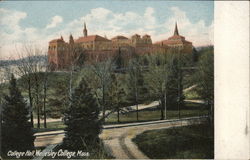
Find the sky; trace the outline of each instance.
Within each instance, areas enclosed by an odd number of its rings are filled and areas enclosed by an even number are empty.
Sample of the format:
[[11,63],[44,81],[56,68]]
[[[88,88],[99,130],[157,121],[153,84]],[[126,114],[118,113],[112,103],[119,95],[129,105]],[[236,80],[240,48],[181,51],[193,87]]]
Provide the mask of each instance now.
[[187,37],[186,40],[191,41],[195,47],[213,44],[214,6],[213,1],[173,1],[151,0],[97,0],[89,1],[86,0],[82,1],[0,1],[0,59],[16,58],[16,51],[21,49],[26,44],[38,46],[46,51],[50,40],[63,36],[64,40],[67,41],[71,33],[75,39],[83,35],[82,29],[85,21],[86,23],[89,35],[97,34],[111,38],[117,35],[121,35],[129,37],[136,33],[142,35],[147,34],[151,35],[152,41],[155,42],[166,39],[172,35],[174,30],[175,22],[177,22],[180,35]]

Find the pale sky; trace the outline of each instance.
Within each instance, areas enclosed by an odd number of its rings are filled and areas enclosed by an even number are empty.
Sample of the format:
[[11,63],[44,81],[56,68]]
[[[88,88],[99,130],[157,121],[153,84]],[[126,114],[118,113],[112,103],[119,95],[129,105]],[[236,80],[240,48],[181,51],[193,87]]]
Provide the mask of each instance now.
[[83,35],[82,31],[84,22],[86,22],[89,35],[96,34],[103,36],[107,35],[107,38],[111,38],[117,35],[123,35],[129,37],[134,34],[149,34],[154,42],[169,38],[173,33],[175,22],[177,21],[180,34],[186,37],[187,40],[193,42],[193,46],[213,45],[213,27],[214,5],[213,1],[159,1],[145,0],[146,1],[134,0],[125,1],[119,0],[96,0],[92,1],[13,1],[0,1],[0,59],[7,59],[10,57],[15,58],[15,50],[26,44],[34,44],[42,47],[46,51],[49,40],[58,38],[62,35],[67,42],[70,32],[75,39]]

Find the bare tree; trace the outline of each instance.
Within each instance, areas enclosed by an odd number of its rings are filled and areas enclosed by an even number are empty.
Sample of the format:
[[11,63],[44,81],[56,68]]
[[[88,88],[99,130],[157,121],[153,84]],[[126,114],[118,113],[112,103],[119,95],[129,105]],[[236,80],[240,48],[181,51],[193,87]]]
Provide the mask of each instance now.
[[85,59],[84,50],[84,49],[79,46],[72,44],[73,45],[69,46],[69,50],[68,55],[67,54],[69,65],[68,63],[68,68],[70,72],[69,89],[69,106],[71,103],[73,87],[73,81],[75,69],[76,70],[78,69],[76,68],[84,64]]
[[43,71],[44,69],[43,60],[41,55],[43,54],[43,50],[36,46],[29,45],[25,45],[20,49],[16,49],[16,52],[19,57],[20,62],[17,67],[18,69],[16,73],[18,75],[23,78],[27,79],[26,83],[28,88],[28,93],[30,109],[30,114],[31,122],[32,126],[34,126],[33,113],[33,100],[35,100],[37,116],[37,127],[40,128],[40,112],[41,108],[39,98],[40,92],[40,88],[39,90],[41,80],[40,76],[38,73]]
[[139,119],[139,114],[138,105],[141,103],[143,103],[148,100],[148,90],[145,84],[145,80],[143,75],[144,75],[146,71],[145,68],[144,63],[144,59],[141,57],[135,57],[137,58],[130,59],[127,70],[127,82],[128,94],[129,92],[127,99],[128,97],[128,101],[130,101],[130,104],[136,105],[136,114],[137,122]]
[[46,122],[47,118],[46,109],[47,93],[48,83],[48,74],[50,66],[48,61],[48,57],[46,53],[45,57],[44,68],[45,68],[43,76],[43,106],[44,122],[44,128],[47,128],[47,124]]
[[[146,75],[145,74],[145,79],[151,95],[152,98],[158,100],[161,107],[161,119],[167,118],[167,97],[169,96],[168,91],[168,82],[170,78],[170,74],[172,69],[174,56],[172,54],[162,55],[164,54],[160,54],[152,56],[151,55],[150,59],[148,71]],[[164,115],[164,111],[162,110],[165,110],[165,117]]]
[[[108,74],[106,78],[105,78],[100,75],[104,75],[103,71],[100,69],[103,64],[96,64],[94,65],[85,65],[81,68],[81,72],[79,74],[78,81],[79,81],[83,78],[86,80],[97,98],[98,104],[102,107],[102,113],[101,111],[102,117],[98,119],[101,122],[107,118],[108,116],[118,110],[117,109],[117,108],[110,105],[110,94],[113,94],[110,92],[111,86],[111,77],[112,71],[109,69],[105,71]],[[108,61],[110,62],[102,62],[106,65],[110,65],[113,66],[113,64],[109,59]],[[101,82],[105,80],[106,84]],[[109,109],[109,112],[107,112],[107,109]],[[110,64],[106,64],[107,63],[112,63]],[[104,110],[106,111],[103,112],[103,109]]]
[[110,80],[111,71],[113,67],[113,62],[109,59],[108,59],[105,61],[99,62],[95,64],[92,66],[92,70],[98,78],[100,83],[100,86],[102,94],[101,96],[102,102],[101,100],[102,112],[103,115],[102,118],[105,123],[105,119],[106,103],[106,98],[107,90],[109,86]]

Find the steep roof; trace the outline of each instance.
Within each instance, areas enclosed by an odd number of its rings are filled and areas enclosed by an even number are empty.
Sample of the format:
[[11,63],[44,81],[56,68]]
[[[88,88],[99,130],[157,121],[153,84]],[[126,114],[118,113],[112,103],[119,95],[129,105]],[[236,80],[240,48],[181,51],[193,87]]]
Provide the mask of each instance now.
[[171,45],[178,44],[192,44],[192,42],[190,42],[184,39],[186,38],[180,35],[179,34],[177,24],[176,22],[175,27],[175,28],[173,36],[170,37],[166,40],[164,40],[154,43],[157,44]]
[[185,39],[185,37],[178,35],[174,35],[168,38],[169,40],[174,39]]
[[54,39],[50,41],[49,42],[49,43],[60,42],[64,42],[64,40],[60,38],[58,39]]
[[108,39],[98,35],[91,35],[89,36],[83,37],[79,37],[76,41],[75,39],[75,43],[89,42],[96,41],[111,41],[109,40]]
[[[181,36],[176,37],[180,39],[174,40],[174,39],[170,37],[169,39],[157,42],[154,44],[162,44],[167,45],[182,44],[192,44],[192,42],[185,40],[185,38]],[[174,37],[173,35],[172,37]],[[183,38],[180,38],[181,37]]]

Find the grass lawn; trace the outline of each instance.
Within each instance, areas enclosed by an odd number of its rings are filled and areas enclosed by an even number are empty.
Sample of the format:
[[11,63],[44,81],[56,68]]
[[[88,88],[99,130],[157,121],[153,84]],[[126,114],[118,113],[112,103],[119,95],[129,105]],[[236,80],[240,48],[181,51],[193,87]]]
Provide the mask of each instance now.
[[190,91],[184,93],[185,99],[201,99],[201,98],[195,90],[194,89]]
[[147,131],[135,137],[133,140],[138,146],[140,150],[146,154],[149,158],[156,159],[214,159],[214,139],[213,130],[209,124],[200,124],[196,125],[181,127],[177,127],[169,129],[155,130],[151,131]]
[[41,128],[39,129],[37,128],[37,124],[34,124],[34,131],[37,132],[43,132],[52,131],[61,130],[65,128],[65,124],[64,126],[63,122],[59,121],[61,122],[48,122],[47,124],[47,128],[44,128],[43,121],[42,119],[41,123],[42,122],[40,125]]
[[[181,118],[189,117],[206,115],[208,114],[208,110],[204,108],[201,104],[191,103],[186,103],[186,104],[185,108],[180,111]],[[161,112],[159,108],[154,108],[156,109],[144,110],[139,111],[139,122],[150,121],[156,120],[160,120],[161,116]],[[43,128],[43,119],[41,122],[41,128],[37,130],[37,124],[34,125],[35,129],[34,128],[35,132],[41,132],[50,131],[61,130],[65,128],[65,125],[61,122],[48,122],[47,124],[47,128]],[[120,123],[127,123],[138,122],[136,119],[136,112],[129,112],[124,114],[120,114]],[[106,119],[106,123],[104,124],[117,124],[117,114],[113,113]],[[167,110],[167,119],[177,119],[178,117],[178,110]]]
[[[191,103],[187,103],[185,107],[186,108],[181,109],[180,113],[181,117],[182,118],[189,117],[206,115],[208,114],[208,110],[204,108],[201,104]],[[161,111],[158,107],[157,109],[145,110],[143,110],[139,111],[139,121],[144,122],[142,121],[147,121],[160,120],[161,116]],[[126,113],[124,114],[120,114],[120,123],[126,123],[133,122],[137,122],[136,117],[136,113],[135,111],[133,112]],[[167,119],[174,119],[178,118],[178,110],[167,110]],[[112,114],[106,119],[106,123],[109,124],[113,124],[117,123],[117,114],[115,113],[113,114]]]

